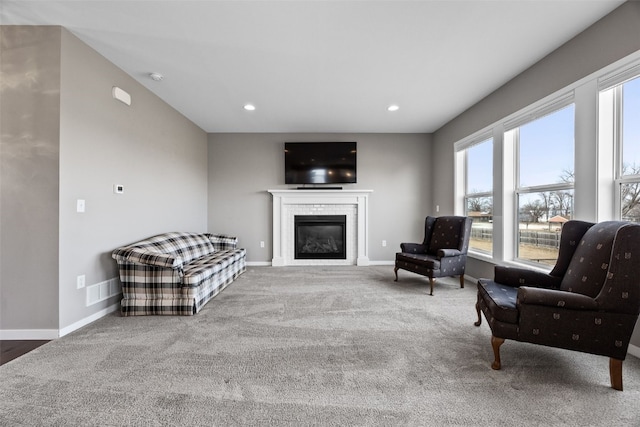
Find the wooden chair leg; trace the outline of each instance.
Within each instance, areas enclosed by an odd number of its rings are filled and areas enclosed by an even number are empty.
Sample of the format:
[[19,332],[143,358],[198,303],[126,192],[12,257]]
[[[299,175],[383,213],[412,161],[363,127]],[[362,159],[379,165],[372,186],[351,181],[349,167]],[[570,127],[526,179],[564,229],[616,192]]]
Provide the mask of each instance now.
[[434,283],[434,279],[433,277],[429,277],[430,285],[430,294],[432,297],[433,293]]
[[460,275],[460,287],[463,288],[464,288],[465,279],[464,278],[464,274]]
[[477,313],[478,317],[478,321],[473,323],[476,326],[480,326],[481,324],[481,311],[480,307],[478,303],[476,303],[475,306]]
[[623,361],[615,358],[610,358],[609,369],[610,367],[610,375],[611,387],[616,390],[623,391],[622,371],[622,367]]
[[500,370],[501,368],[500,350],[500,346],[504,343],[505,339],[496,337],[492,335],[491,339],[491,343],[493,348],[494,353],[494,357],[495,359],[491,366],[492,369],[496,370]]
[[398,280],[398,273],[397,273],[399,268],[397,267],[395,267],[394,270],[395,276],[395,280],[393,280],[397,282]]

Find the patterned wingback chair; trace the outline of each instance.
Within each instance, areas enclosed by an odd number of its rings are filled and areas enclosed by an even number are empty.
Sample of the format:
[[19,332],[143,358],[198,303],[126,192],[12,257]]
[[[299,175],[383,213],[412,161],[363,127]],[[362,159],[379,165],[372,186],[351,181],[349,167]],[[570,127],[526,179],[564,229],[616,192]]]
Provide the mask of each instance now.
[[425,231],[423,243],[401,243],[401,252],[396,253],[395,268],[394,267],[395,281],[398,281],[398,270],[402,269],[429,277],[430,285],[430,295],[433,295],[434,277],[460,276],[460,286],[464,288],[464,275],[470,236],[472,219],[468,217],[458,216],[452,216],[432,217],[428,216],[425,221]]
[[596,224],[579,221],[569,221],[563,226],[558,259],[555,268],[548,274],[526,269],[496,266],[494,280],[482,279],[478,280],[477,321],[474,325],[481,326],[481,311],[486,318],[492,332],[491,340],[494,352],[493,369],[501,369],[500,348],[505,339],[510,339],[595,354],[609,357],[611,386],[622,391],[622,363],[626,356],[629,343],[640,309],[640,225],[617,221],[609,221]]

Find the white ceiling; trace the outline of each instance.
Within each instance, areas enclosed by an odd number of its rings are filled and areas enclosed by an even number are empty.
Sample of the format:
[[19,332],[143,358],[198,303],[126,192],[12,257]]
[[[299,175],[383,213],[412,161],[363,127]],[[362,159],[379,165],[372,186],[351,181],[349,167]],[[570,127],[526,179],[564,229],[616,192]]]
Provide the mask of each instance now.
[[[421,133],[434,131],[623,3],[619,0],[545,0],[303,1],[211,1],[132,1],[24,1],[0,0],[0,24],[62,25],[207,132],[360,132]],[[164,80],[156,83],[147,76],[152,72],[164,74]],[[256,110],[249,113],[242,108],[245,103],[255,104]],[[389,104],[399,104],[399,111],[386,111]]]

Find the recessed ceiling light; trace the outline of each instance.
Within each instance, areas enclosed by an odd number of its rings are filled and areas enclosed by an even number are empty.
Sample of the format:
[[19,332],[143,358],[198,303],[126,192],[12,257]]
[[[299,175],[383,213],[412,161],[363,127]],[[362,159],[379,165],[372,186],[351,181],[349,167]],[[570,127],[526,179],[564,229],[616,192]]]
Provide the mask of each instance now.
[[395,105],[391,105],[386,109],[391,112],[399,110],[399,106],[394,104]]
[[243,108],[248,111],[253,111],[257,108],[252,104],[245,104]]
[[152,80],[157,81],[162,81],[164,77],[163,75],[159,73],[153,72],[154,73],[150,73],[149,76]]

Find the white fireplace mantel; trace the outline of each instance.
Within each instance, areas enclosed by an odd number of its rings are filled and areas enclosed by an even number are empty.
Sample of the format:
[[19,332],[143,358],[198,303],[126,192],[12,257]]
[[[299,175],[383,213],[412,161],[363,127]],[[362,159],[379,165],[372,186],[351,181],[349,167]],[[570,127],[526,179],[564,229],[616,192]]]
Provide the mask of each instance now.
[[[355,208],[355,229],[352,234],[354,241],[346,244],[355,246],[354,259],[348,259],[341,262],[365,266],[369,265],[368,240],[368,196],[374,190],[337,190],[311,189],[293,190],[289,189],[281,190],[266,190],[273,195],[273,251],[272,266],[301,265],[301,262],[293,261],[293,240],[286,237],[292,235],[293,225],[289,213],[296,208],[310,208],[321,211],[326,209]],[[327,259],[322,263],[336,264]]]

